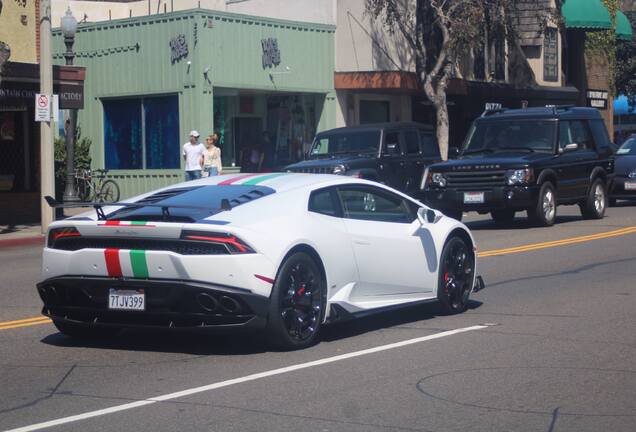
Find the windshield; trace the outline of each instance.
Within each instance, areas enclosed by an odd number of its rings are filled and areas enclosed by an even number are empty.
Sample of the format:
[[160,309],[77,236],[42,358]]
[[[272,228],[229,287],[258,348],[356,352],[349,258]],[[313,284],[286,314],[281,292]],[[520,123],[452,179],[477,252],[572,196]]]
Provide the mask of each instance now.
[[328,156],[337,154],[352,153],[360,154],[377,153],[380,140],[380,131],[352,131],[350,132],[343,132],[328,134],[321,134],[316,137],[313,143],[310,153],[310,157],[314,158],[324,156]]
[[636,155],[636,138],[631,138],[627,140],[626,140],[617,151],[616,154],[621,155]]
[[502,120],[500,121],[485,121],[475,122],[471,127],[462,148],[462,153],[492,152],[502,150],[553,151],[556,122],[549,120]]

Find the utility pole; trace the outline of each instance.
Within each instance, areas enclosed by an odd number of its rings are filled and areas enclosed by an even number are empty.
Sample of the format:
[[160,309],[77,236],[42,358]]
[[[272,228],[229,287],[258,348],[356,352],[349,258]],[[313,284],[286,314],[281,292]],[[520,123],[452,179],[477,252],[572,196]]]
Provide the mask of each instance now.
[[[48,122],[40,122],[40,165],[41,187],[41,198],[40,202],[41,210],[41,220],[42,234],[46,233],[50,224],[54,219],[54,209],[49,206],[44,199],[45,196],[55,196],[54,169],[54,157],[53,136],[50,119]],[[40,0],[40,20],[39,24],[40,32],[40,93],[51,96],[53,92],[52,59],[51,48],[51,0]]]

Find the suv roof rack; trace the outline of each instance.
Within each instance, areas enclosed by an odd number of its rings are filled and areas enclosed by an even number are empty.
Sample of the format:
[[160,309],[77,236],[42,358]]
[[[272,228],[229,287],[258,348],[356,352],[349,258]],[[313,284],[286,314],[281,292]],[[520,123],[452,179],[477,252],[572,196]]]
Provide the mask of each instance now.
[[557,114],[559,110],[567,110],[575,107],[575,105],[546,105],[546,108],[551,108],[553,112],[553,114]]
[[481,117],[484,117],[499,113],[504,112],[508,110],[508,108],[504,107],[500,107],[502,108],[493,109],[489,109],[484,111],[481,115]]

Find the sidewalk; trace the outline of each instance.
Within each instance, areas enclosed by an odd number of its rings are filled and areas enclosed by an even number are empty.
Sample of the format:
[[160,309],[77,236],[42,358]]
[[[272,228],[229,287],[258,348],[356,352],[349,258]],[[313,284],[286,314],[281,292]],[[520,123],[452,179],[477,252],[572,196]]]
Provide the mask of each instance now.
[[[44,236],[41,232],[41,224],[34,224],[0,225],[0,248],[13,247],[44,244]],[[84,208],[74,209],[65,209],[65,217],[70,217],[84,212],[91,209]]]

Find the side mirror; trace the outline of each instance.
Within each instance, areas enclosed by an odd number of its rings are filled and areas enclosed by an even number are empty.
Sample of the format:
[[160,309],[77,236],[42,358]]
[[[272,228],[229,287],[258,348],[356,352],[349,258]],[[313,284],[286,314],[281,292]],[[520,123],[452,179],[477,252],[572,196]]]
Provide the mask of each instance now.
[[569,144],[568,144],[563,148],[561,150],[562,154],[563,153],[574,151],[578,149],[579,147],[580,146],[576,143],[571,143]]
[[417,216],[419,221],[421,225],[437,223],[441,218],[441,214],[438,214],[435,210],[429,209],[422,207],[420,207],[417,212]]
[[457,147],[450,147],[448,151],[448,157],[451,158],[455,158],[459,156],[460,152],[459,148]]

